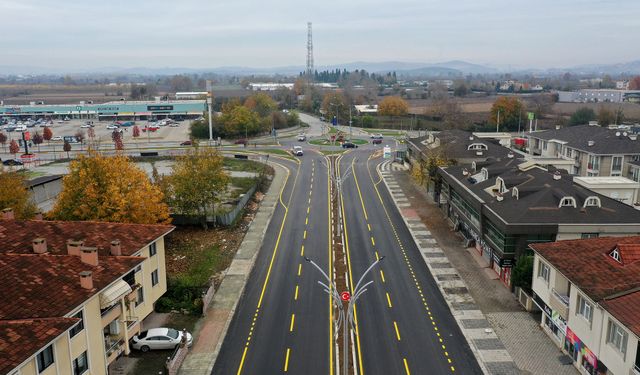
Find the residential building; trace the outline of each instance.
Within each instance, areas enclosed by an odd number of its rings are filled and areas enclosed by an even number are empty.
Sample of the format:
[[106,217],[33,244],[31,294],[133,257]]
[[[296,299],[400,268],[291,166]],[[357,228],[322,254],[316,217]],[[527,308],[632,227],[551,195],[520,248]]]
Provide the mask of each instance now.
[[621,90],[628,90],[629,88],[629,83],[631,83],[627,80],[623,81],[616,81],[616,89]]
[[635,207],[636,209],[640,208],[636,204],[638,201],[640,186],[637,181],[632,180],[625,177],[615,176],[617,177],[573,177],[574,182],[590,190]]
[[375,105],[354,105],[356,113],[359,115],[365,115],[367,114],[372,115],[376,115],[378,111],[378,106],[377,104]]
[[507,286],[511,285],[511,269],[521,256],[527,252],[529,244],[537,242],[550,242],[558,240],[604,236],[626,236],[640,234],[640,211],[611,198],[593,192],[574,182],[572,176],[557,170],[548,170],[531,161],[513,157],[500,160],[475,161],[470,165],[457,165],[437,168],[434,198],[456,229],[460,231],[466,239],[467,246],[474,247]]
[[48,374],[107,374],[109,366],[119,356],[130,352],[129,339],[142,329],[142,322],[153,310],[154,303],[166,292],[166,276],[164,238],[174,227],[165,225],[146,225],[96,222],[24,221],[13,220],[8,210],[0,223],[0,292],[5,300],[0,309],[0,373],[13,375]]
[[609,102],[620,103],[630,101],[629,99],[640,93],[640,91],[636,90],[605,89],[584,89],[576,91],[558,91],[558,102],[577,102],[581,103],[600,102]]
[[640,160],[640,143],[637,134],[617,129],[604,128],[599,126],[581,125],[537,132],[527,133],[528,143],[528,150],[530,154],[545,157],[562,158],[576,161],[570,173],[580,176],[626,176],[628,172],[627,162]]
[[541,325],[556,345],[571,357],[575,366],[583,373],[626,375],[640,374],[640,260],[640,236],[624,237],[610,237],[531,244],[534,255],[534,262],[532,286],[535,302],[543,311]]

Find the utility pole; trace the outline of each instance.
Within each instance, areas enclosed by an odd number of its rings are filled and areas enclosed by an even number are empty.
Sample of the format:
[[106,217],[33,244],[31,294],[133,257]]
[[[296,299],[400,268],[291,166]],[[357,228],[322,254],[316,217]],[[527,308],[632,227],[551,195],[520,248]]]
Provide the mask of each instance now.
[[314,68],[313,48],[312,27],[312,22],[307,22],[308,31],[307,50],[306,69],[307,81],[309,86],[313,80]]
[[349,123],[350,139],[351,141],[352,135],[352,109],[350,104],[349,109]]
[[500,115],[500,110],[498,108],[497,115],[497,119],[496,132],[499,132]]
[[209,141],[210,145],[213,140],[212,123],[212,100],[213,102],[212,93],[212,84],[211,80],[207,80],[206,83],[207,98],[208,110],[208,114],[209,136]]

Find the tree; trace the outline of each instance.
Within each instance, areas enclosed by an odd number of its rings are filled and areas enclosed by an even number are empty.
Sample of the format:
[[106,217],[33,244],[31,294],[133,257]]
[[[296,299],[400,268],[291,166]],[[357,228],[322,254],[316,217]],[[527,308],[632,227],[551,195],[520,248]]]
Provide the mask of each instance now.
[[258,113],[259,116],[263,118],[268,116],[272,112],[277,109],[277,103],[268,95],[264,93],[257,93],[250,96],[245,100],[244,105],[245,107]]
[[138,223],[145,224],[166,223],[170,222],[168,206],[163,202],[164,196],[160,189],[152,184],[146,173],[139,168],[124,155],[108,157],[90,150],[89,155],[81,155],[69,163],[69,174],[64,177],[62,191],[50,216],[58,220],[92,220],[112,222]]
[[616,116],[614,112],[610,111],[609,109],[604,106],[600,106],[598,110],[597,117],[598,124],[601,126],[607,126],[611,124],[615,123],[616,119],[615,116]]
[[33,217],[37,210],[37,208],[33,202],[29,191],[26,184],[25,174],[14,171],[4,171],[0,170],[0,209],[12,208],[17,219],[29,219]]
[[85,134],[84,131],[80,130],[78,130],[74,135],[74,136],[78,142],[82,143],[80,144],[84,143],[85,138]]
[[95,131],[92,127],[88,129],[88,136],[90,140],[91,143],[95,142],[94,141],[95,135]]
[[521,256],[518,260],[514,268],[513,268],[511,277],[514,287],[519,287],[523,289],[530,294],[531,292],[531,285],[533,274],[533,270],[534,256]]
[[115,149],[119,151],[124,150],[124,145],[122,139],[122,133],[120,132],[117,129],[112,132],[112,140],[114,143]]
[[133,100],[142,100],[150,98],[152,96],[156,95],[157,89],[155,85],[150,83],[145,84],[132,84],[131,87],[130,98]]
[[332,91],[325,93],[322,103],[321,107],[328,119],[330,119],[337,115],[339,123],[346,123],[349,115],[349,107],[343,92]]
[[138,126],[134,124],[132,132],[132,136],[135,138],[138,138],[140,135],[140,130]]
[[569,125],[571,126],[588,124],[591,120],[592,121],[596,119],[596,115],[593,109],[586,107],[581,107],[572,114],[569,120]]
[[193,88],[193,84],[192,79],[185,75],[176,75],[171,78],[170,83],[170,84],[172,91],[176,92],[183,91],[191,91]]
[[4,150],[6,151],[6,143],[8,139],[6,135],[4,133],[0,133],[0,144],[2,144]]
[[252,135],[258,133],[260,130],[260,120],[257,113],[243,106],[234,107],[229,113],[223,113],[219,120],[223,127],[226,136]]
[[215,206],[220,200],[221,194],[226,191],[229,181],[229,177],[223,168],[223,158],[216,149],[209,148],[193,147],[184,155],[178,156],[173,167],[173,173],[169,176],[168,187],[170,192],[167,198],[173,209],[177,212],[188,215],[199,215],[204,219],[203,224],[206,228],[206,217],[208,213],[215,214]]
[[636,76],[632,78],[629,83],[629,89],[632,90],[640,90],[640,76]]
[[69,152],[70,152],[72,148],[71,144],[67,141],[65,140],[64,142],[63,149],[67,154],[67,159],[70,159]]
[[469,89],[465,83],[461,81],[462,82],[456,82],[456,84],[454,88],[454,96],[463,97],[469,94]]
[[497,99],[492,106],[490,113],[490,117],[489,122],[496,126],[498,119],[498,114],[499,112],[500,125],[502,128],[510,131],[517,130],[519,123],[525,118],[524,113],[524,105],[518,98],[502,96]]
[[9,148],[10,153],[14,155],[14,159],[15,157],[15,155],[19,152],[20,148],[16,140],[11,140]]
[[408,103],[400,97],[394,96],[390,96],[383,98],[378,105],[378,114],[382,116],[403,116],[407,114],[409,109]]
[[43,135],[44,140],[45,140],[49,143],[53,136],[53,133],[50,127],[49,128],[48,126],[44,128]]
[[43,136],[42,136],[37,130],[32,138],[32,142],[38,146],[38,152],[40,152],[40,144],[42,144],[44,140]]

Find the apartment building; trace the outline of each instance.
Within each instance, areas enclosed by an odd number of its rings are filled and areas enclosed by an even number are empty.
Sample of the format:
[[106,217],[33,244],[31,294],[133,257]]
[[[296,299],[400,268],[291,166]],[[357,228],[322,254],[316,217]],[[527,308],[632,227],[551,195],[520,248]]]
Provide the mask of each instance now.
[[10,210],[0,222],[0,292],[5,298],[0,308],[0,374],[20,375],[41,374],[107,374],[109,367],[119,356],[130,352],[129,339],[142,329],[142,320],[152,312],[155,301],[166,292],[164,237],[173,230],[173,226],[91,222],[27,221],[13,220]]
[[530,244],[534,254],[534,264],[532,286],[535,302],[543,311],[541,325],[554,343],[572,358],[574,366],[585,374],[640,375],[640,235],[626,238],[612,237]]
[[640,160],[640,141],[637,134],[617,129],[604,128],[599,126],[581,125],[537,132],[527,134],[529,149],[530,154],[546,157],[561,158],[575,161],[570,173],[580,176],[626,176],[629,171],[628,162]]
[[438,168],[436,175],[435,200],[456,229],[465,237],[467,246],[475,248],[506,286],[511,286],[511,270],[521,256],[527,253],[529,244],[537,242],[550,242],[558,240],[607,236],[627,236],[640,234],[640,211],[618,201],[589,190],[573,181],[573,177],[558,170],[546,169],[531,161],[514,157],[501,160],[474,161],[471,165],[460,165]]

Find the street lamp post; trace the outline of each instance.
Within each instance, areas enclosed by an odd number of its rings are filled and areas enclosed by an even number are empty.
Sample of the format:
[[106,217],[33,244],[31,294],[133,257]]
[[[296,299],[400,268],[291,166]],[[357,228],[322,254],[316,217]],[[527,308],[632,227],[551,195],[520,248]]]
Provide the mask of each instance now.
[[212,107],[213,103],[212,92],[212,84],[211,80],[207,80],[206,83],[207,96],[208,116],[209,135],[209,139],[210,145],[213,140],[212,121]]
[[[384,255],[370,265],[360,278],[353,289],[351,294],[347,292],[338,293],[335,283],[332,280],[314,261],[305,256],[305,260],[311,264],[322,274],[326,281],[326,284],[319,280],[318,283],[323,289],[332,299],[339,309],[339,313],[334,334],[336,337],[341,325],[343,329],[343,374],[348,375],[348,361],[349,331],[349,327],[354,327],[353,310],[356,302],[363,293],[367,291],[367,287],[373,283],[373,279],[361,285],[368,273],[380,262],[386,257]],[[348,303],[346,310],[343,305],[343,301]]]

